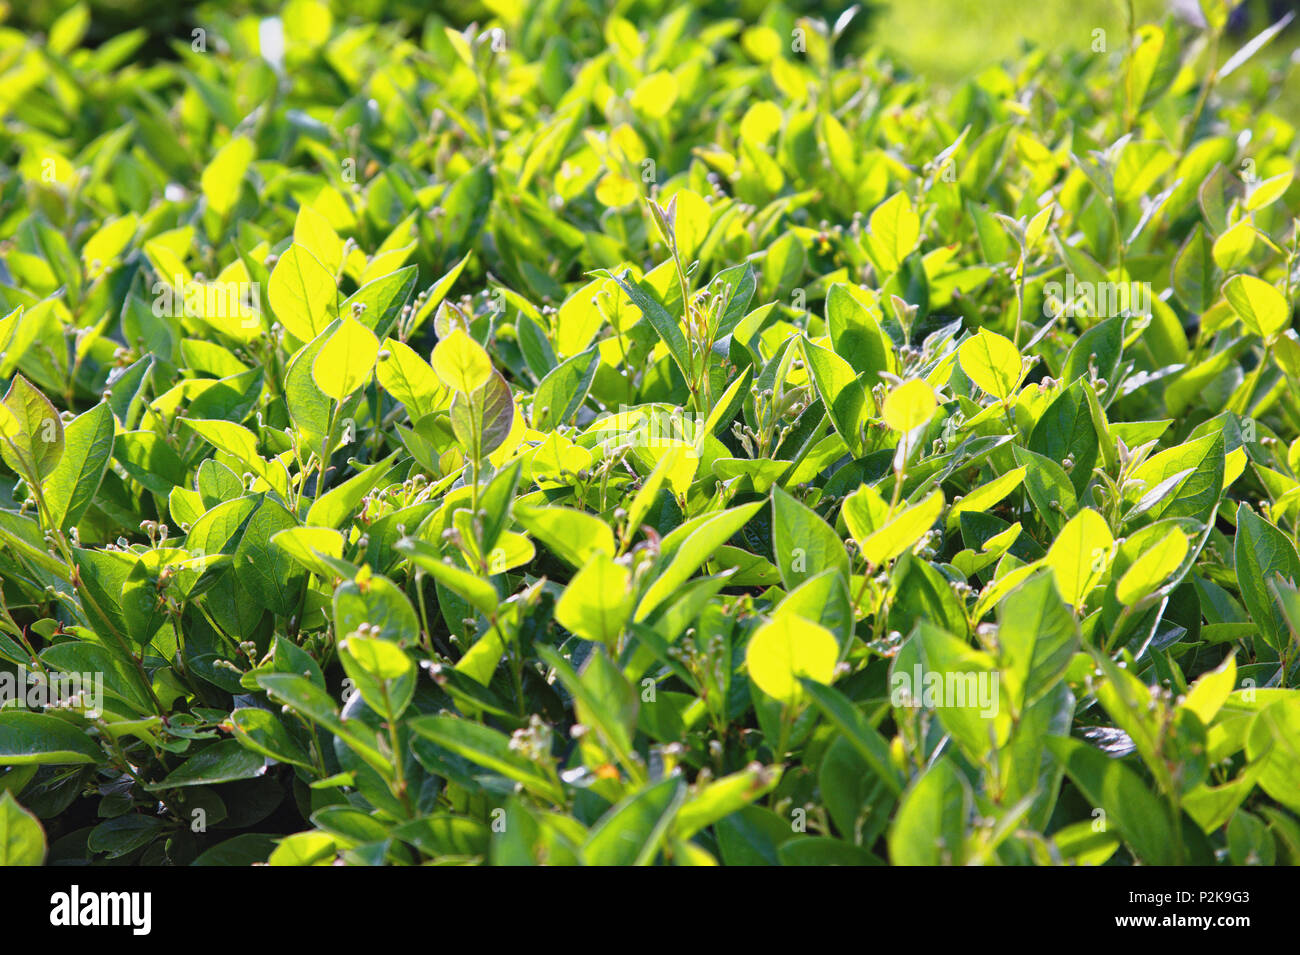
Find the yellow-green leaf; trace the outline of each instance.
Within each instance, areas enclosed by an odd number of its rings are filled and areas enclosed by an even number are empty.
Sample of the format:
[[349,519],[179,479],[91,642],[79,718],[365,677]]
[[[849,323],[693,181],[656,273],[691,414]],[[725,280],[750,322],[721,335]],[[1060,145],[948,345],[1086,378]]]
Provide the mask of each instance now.
[[597,550],[573,578],[555,606],[555,617],[564,627],[587,640],[603,643],[613,649],[633,607],[635,593],[629,587],[631,576],[627,568],[617,563],[607,555]]
[[1231,270],[1242,264],[1249,256],[1255,244],[1257,234],[1252,222],[1247,219],[1243,219],[1228,229],[1214,241],[1212,248],[1212,256],[1216,264],[1225,271]]
[[1293,179],[1293,172],[1289,170],[1260,182],[1251,190],[1244,207],[1249,211],[1253,211],[1266,207],[1282,196],[1290,186]]
[[45,834],[37,817],[18,803],[11,791],[0,792],[0,866],[40,866],[45,859],[47,848]]
[[1132,563],[1117,584],[1116,597],[1122,604],[1131,604],[1152,592],[1171,574],[1180,566],[1187,553],[1189,543],[1187,537],[1181,530],[1174,528],[1140,556]]
[[631,180],[618,173],[610,172],[605,175],[597,185],[595,194],[597,199],[605,206],[616,208],[631,204],[640,194],[636,184]]
[[300,245],[311,253],[323,267],[333,275],[337,275],[342,265],[343,257],[343,243],[328,220],[319,212],[311,206],[304,205],[300,209],[296,218],[294,233],[294,243]]
[[865,538],[855,538],[864,557],[874,566],[879,566],[897,557],[917,542],[932,526],[942,512],[944,504],[944,496],[941,490],[936,490],[918,504],[907,509]]
[[1196,714],[1204,725],[1209,726],[1235,688],[1237,676],[1235,654],[1230,654],[1219,667],[1202,674],[1188,691],[1182,705]]
[[1028,467],[1023,465],[975,489],[953,504],[946,519],[946,526],[951,529],[958,525],[960,514],[967,511],[982,512],[990,509],[1023,483]]
[[465,394],[471,394],[486,383],[492,371],[491,361],[485,350],[462,328],[457,327],[436,345],[431,356],[432,366],[441,381],[448,387]]
[[430,365],[405,343],[389,338],[383,344],[383,350],[378,357],[376,372],[380,385],[405,406],[410,420],[414,421],[445,406],[447,394]]
[[750,677],[763,692],[785,704],[796,704],[802,700],[804,692],[799,680],[802,676],[826,685],[832,681],[838,656],[838,646],[832,633],[819,625],[792,614],[781,614],[756,630],[747,647],[746,661]]
[[1270,283],[1251,275],[1235,275],[1224,284],[1223,291],[1229,305],[1251,332],[1263,338],[1269,338],[1286,329],[1290,321],[1290,309],[1284,295]]
[[337,286],[333,275],[304,247],[294,243],[280,256],[270,277],[267,292],[269,301],[276,318],[291,335],[303,342],[309,342],[327,326],[337,312]]
[[637,113],[652,119],[661,119],[667,115],[678,98],[679,92],[679,85],[673,74],[666,71],[660,71],[645,77],[639,82],[631,97],[630,104]]
[[238,199],[243,178],[255,154],[255,149],[251,140],[243,136],[230,139],[215,155],[202,174],[200,184],[209,207],[223,217],[232,209]]
[[896,271],[907,256],[915,247],[920,235],[920,220],[906,194],[899,192],[882,202],[872,213],[869,219],[869,227],[871,238],[871,247],[882,267],[889,271]]
[[1109,566],[1114,540],[1106,520],[1095,510],[1084,508],[1064,526],[1048,551],[1046,562],[1055,574],[1058,589],[1063,599],[1072,606],[1079,607],[1092,589],[1102,578]]
[[379,348],[378,340],[371,331],[349,316],[343,320],[321,348],[312,365],[312,377],[321,391],[336,401],[341,402],[367,381],[374,367]]
[[978,333],[965,341],[958,350],[958,360],[964,373],[983,390],[998,399],[1005,399],[1013,393],[1021,377],[1022,365],[1021,353],[1011,341],[1002,335],[981,328]]
[[282,551],[302,566],[328,581],[338,573],[318,555],[323,554],[335,558],[342,557],[344,540],[341,532],[327,527],[302,526],[287,528],[276,533],[271,538],[272,545]]
[[927,422],[933,414],[937,404],[933,389],[924,381],[919,379],[910,379],[892,390],[883,402],[882,415],[886,424],[895,431],[907,432]]
[[16,375],[0,407],[0,455],[8,466],[31,482],[39,482],[54,470],[64,451],[64,430],[59,414],[45,395],[21,375]]

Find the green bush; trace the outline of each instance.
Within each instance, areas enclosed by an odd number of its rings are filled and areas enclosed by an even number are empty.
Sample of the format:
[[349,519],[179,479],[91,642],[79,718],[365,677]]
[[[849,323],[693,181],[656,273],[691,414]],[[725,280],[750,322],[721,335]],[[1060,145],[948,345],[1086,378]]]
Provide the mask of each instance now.
[[501,17],[459,33],[438,20],[337,19],[319,0],[290,0],[279,20],[209,11],[165,60],[134,63],[143,30],[86,46],[87,8],[68,11],[39,39],[0,30],[0,572],[0,862],[187,864],[570,864],[1282,863],[1300,861],[1300,557],[1300,340],[1292,328],[1300,259],[1296,131],[1272,106],[1295,66],[1262,45],[1220,43],[1226,6],[1207,0],[1208,27],[1142,26],[1098,49],[1037,52],[943,90],[841,37],[855,16],[816,22],[777,4],[744,23],[708,6],[657,3],[601,20],[576,3],[491,4]]

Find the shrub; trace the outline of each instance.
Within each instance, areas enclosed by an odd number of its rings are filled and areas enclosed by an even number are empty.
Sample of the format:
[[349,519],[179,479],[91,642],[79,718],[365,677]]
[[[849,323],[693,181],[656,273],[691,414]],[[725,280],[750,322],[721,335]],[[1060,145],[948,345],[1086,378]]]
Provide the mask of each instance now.
[[940,92],[871,51],[852,56],[836,45],[854,12],[829,25],[770,6],[750,25],[679,4],[644,22],[525,14],[465,30],[336,21],[318,0],[293,0],[278,20],[215,14],[164,63],[133,64],[137,34],[83,48],[84,9],[65,14],[41,43],[0,32],[0,378],[0,659],[0,844],[9,862],[310,863],[1232,863],[1300,861],[1297,531],[1300,527],[1300,341],[1292,328],[1300,242],[1295,130],[1271,106],[1288,66],[1258,43],[1219,57],[1224,4],[1207,2],[1208,27],[1140,26],[1105,50],[1035,53]]

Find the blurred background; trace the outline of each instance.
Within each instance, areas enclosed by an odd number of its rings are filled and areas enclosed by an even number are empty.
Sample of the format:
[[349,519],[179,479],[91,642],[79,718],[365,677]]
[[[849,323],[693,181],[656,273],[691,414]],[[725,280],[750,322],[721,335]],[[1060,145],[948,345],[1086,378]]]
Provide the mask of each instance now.
[[[967,76],[1033,45],[1049,49],[1089,47],[1098,29],[1106,31],[1107,43],[1122,42],[1130,5],[1139,22],[1159,22],[1169,15],[1196,23],[1201,16],[1196,0],[867,0],[842,43],[852,48],[877,42],[909,70],[944,81]],[[522,11],[573,27],[573,41],[579,45],[583,34],[599,36],[599,23],[613,11],[635,22],[652,22],[683,0],[355,0],[333,0],[336,18],[376,21],[403,21],[417,31],[431,15],[459,26],[486,21],[498,13],[512,20]],[[169,56],[171,45],[212,12],[230,18],[244,13],[275,14],[283,4],[261,0],[219,0],[190,4],[169,0],[91,0],[92,24],[86,41],[91,45],[138,26],[150,32],[147,55]],[[43,32],[75,0],[0,0],[0,12],[8,25],[32,34]],[[1234,6],[1232,33],[1241,43],[1288,12],[1300,10],[1300,0],[1244,0]],[[698,0],[698,6],[714,18],[736,17],[752,23],[771,15],[771,0]],[[809,14],[832,21],[850,4],[848,0],[785,0],[784,7],[794,14]],[[1273,43],[1273,55],[1293,53],[1300,27],[1295,23]]]
[[[872,36],[912,70],[952,80],[1011,56],[1028,43],[1049,49],[1089,47],[1095,29],[1105,29],[1110,44],[1122,44],[1126,30],[1127,4],[1121,0],[902,0],[881,5],[873,20]],[[1300,10],[1300,0],[1249,0],[1236,6],[1231,22],[1232,32],[1241,43],[1291,11]],[[1159,22],[1168,16],[1203,24],[1197,0],[1131,0],[1137,22]],[[1298,34],[1295,22],[1275,43],[1274,51],[1295,49]]]

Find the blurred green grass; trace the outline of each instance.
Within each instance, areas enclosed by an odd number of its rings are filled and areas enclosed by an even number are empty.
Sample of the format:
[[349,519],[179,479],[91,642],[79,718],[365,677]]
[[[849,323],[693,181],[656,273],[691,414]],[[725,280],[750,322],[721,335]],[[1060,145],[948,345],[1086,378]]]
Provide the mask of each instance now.
[[[958,80],[1019,53],[1028,44],[1058,51],[1091,50],[1094,30],[1103,29],[1108,51],[1122,49],[1126,33],[1126,4],[1120,0],[879,0],[871,36],[911,71],[942,80]],[[1160,22],[1175,6],[1166,0],[1134,0],[1137,23]],[[1248,24],[1239,42],[1254,34],[1250,26],[1264,27],[1267,9],[1249,9]],[[1286,49],[1295,47],[1293,38]]]
[[[1106,50],[1112,54],[1123,49],[1128,29],[1125,0],[874,0],[867,40],[885,50],[910,73],[920,74],[941,85],[961,82],[988,67],[1016,58],[1026,47],[1039,47],[1064,55],[1092,50],[1095,29],[1105,30]],[[1252,65],[1265,65],[1277,83],[1273,97],[1273,113],[1300,127],[1300,0],[1250,0],[1239,4],[1220,54],[1220,63],[1289,10],[1298,13],[1295,20],[1252,58]],[[1196,0],[1133,0],[1136,23],[1160,23],[1179,6],[1196,8]],[[1246,77],[1254,71],[1241,70],[1233,79],[1235,83],[1256,81]]]

